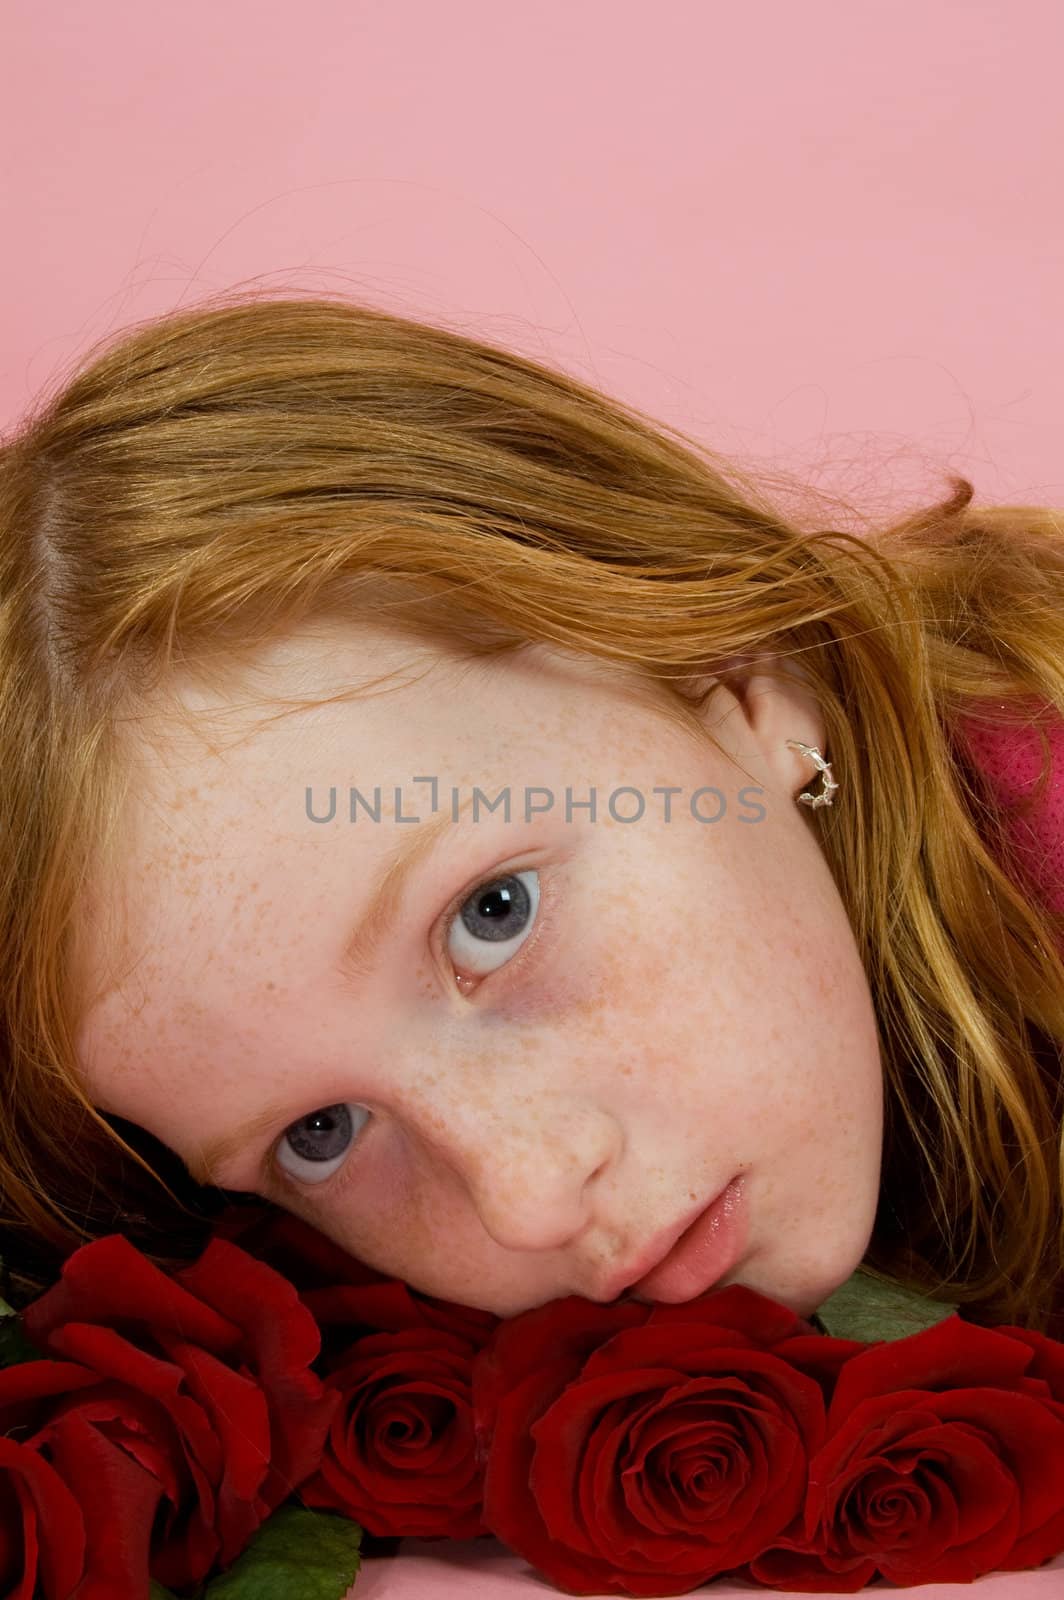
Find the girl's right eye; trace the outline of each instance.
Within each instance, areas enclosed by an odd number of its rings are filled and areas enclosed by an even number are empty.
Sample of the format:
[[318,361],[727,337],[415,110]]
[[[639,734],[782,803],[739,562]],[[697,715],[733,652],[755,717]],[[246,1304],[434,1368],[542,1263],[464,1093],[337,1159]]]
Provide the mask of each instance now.
[[[482,881],[457,907],[447,923],[448,949],[454,939],[458,940],[457,960],[465,967],[475,966],[477,976],[484,976],[505,964],[526,938],[538,911],[540,896],[537,870],[530,869]],[[353,1128],[353,1113],[368,1121],[371,1114],[352,1103],[338,1103],[313,1111],[287,1127],[276,1148],[276,1163],[282,1170],[302,1183],[315,1184],[324,1182],[340,1168],[363,1125]]]
[[[350,1103],[340,1103],[314,1111],[290,1125],[283,1134],[277,1148],[277,1165],[302,1182],[319,1183],[330,1177],[343,1163],[353,1140],[352,1112],[367,1118],[371,1114]],[[302,1165],[289,1165],[293,1161]]]

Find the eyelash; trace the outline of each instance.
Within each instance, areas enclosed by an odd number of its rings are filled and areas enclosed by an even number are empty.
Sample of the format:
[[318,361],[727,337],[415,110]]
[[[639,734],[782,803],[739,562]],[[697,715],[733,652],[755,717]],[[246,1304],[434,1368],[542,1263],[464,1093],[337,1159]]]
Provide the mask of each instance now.
[[[528,871],[538,871],[541,876],[536,921],[532,932],[511,961],[496,971],[509,974],[526,966],[531,952],[541,944],[543,937],[555,926],[558,892],[554,874],[528,863],[498,868],[488,876],[478,877],[450,901],[436,921],[431,937],[432,951],[446,955],[446,946],[452,925],[464,904],[477,890],[495,885],[501,880]],[[276,1162],[276,1152],[285,1129],[270,1148],[264,1160],[266,1187],[280,1194],[312,1192],[315,1196],[333,1197],[341,1193],[353,1174],[360,1142],[364,1143],[365,1127],[354,1141],[343,1163],[330,1178],[313,1185],[303,1185],[282,1170]],[[481,987],[497,975],[491,972],[481,980]]]

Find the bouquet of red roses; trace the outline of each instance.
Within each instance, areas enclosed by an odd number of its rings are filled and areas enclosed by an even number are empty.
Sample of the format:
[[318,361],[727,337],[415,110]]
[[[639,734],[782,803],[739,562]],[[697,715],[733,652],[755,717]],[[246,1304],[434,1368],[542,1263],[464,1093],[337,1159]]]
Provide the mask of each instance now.
[[684,1595],[723,1574],[788,1591],[853,1592],[880,1576],[897,1585],[972,1580],[988,1572],[1036,1567],[1064,1550],[1064,1344],[1021,1328],[981,1329],[942,1305],[892,1290],[861,1270],[808,1321],[741,1285],[716,1290],[683,1305],[599,1304],[570,1296],[509,1319],[435,1300],[364,1267],[296,1218],[279,1213],[251,1226],[223,1222],[198,1261],[168,1276],[117,1234],[82,1247],[66,1261],[59,1281],[0,1328],[0,1600],[162,1600],[167,1594],[205,1600],[343,1600],[372,1539],[496,1537],[568,1594]]

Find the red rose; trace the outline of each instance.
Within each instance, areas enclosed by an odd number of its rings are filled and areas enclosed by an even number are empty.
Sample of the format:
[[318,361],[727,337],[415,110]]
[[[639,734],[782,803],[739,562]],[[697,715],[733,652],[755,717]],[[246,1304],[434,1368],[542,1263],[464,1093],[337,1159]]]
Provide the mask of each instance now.
[[471,1398],[471,1377],[474,1349],[466,1340],[427,1327],[400,1332],[369,1335],[354,1343],[347,1358],[325,1381],[343,1397],[330,1429],[319,1471],[298,1490],[305,1506],[335,1509],[358,1522],[374,1536],[473,1538],[489,1533],[481,1518],[482,1474],[476,1457]]
[[804,1503],[808,1455],[820,1448],[825,1432],[825,1401],[820,1379],[801,1368],[815,1345],[825,1372],[841,1346],[784,1307],[736,1284],[681,1305],[596,1304],[572,1296],[504,1322],[473,1368],[475,1426],[485,1456],[484,1521],[491,1531],[560,1587],[577,1594],[670,1595],[687,1592],[752,1558],[794,1522]]
[[[1008,1325],[998,1327],[992,1331],[1027,1345],[1031,1352],[1031,1359],[1025,1375],[1025,1388],[1030,1392],[1041,1393],[1064,1405],[1064,1343],[1055,1336],[1051,1336],[1029,1329]],[[1035,1387],[1036,1383],[1045,1383],[1045,1389]]]
[[229,1242],[213,1238],[197,1261],[168,1277],[117,1234],[79,1248],[63,1265],[61,1280],[21,1312],[28,1339],[53,1362],[30,1362],[3,1370],[1,1422],[6,1432],[20,1405],[37,1399],[42,1367],[66,1367],[70,1391],[50,1406],[47,1421],[33,1417],[40,1449],[83,1503],[87,1538],[149,1545],[150,1576],[174,1588],[198,1581],[213,1565],[228,1566],[261,1523],[315,1468],[337,1399],[309,1368],[321,1345],[313,1317],[283,1278]]
[[158,1496],[147,1473],[97,1423],[102,1410],[109,1425],[116,1415],[97,1374],[75,1363],[41,1359],[0,1370],[0,1593],[6,1596],[43,1596],[45,1600],[106,1600],[115,1595],[148,1594],[148,1536]]
[[1035,1333],[1017,1329],[986,1330],[955,1315],[918,1334],[869,1346],[842,1367],[829,1410],[827,1438],[811,1460],[804,1525],[749,1565],[754,1581],[805,1591],[853,1592],[878,1573],[895,1585],[972,1581],[987,1572],[1037,1567],[1064,1547],[1064,1351]]
[[334,1508],[359,1522],[371,1536],[470,1539],[489,1533],[482,1521],[482,1469],[476,1455],[471,1388],[473,1361],[499,1322],[493,1314],[423,1296],[399,1281],[362,1270],[367,1281],[304,1291],[303,1300],[318,1320],[329,1355],[325,1358],[326,1385],[341,1394],[341,1404],[332,1420],[319,1471],[300,1488],[299,1497],[307,1506]]

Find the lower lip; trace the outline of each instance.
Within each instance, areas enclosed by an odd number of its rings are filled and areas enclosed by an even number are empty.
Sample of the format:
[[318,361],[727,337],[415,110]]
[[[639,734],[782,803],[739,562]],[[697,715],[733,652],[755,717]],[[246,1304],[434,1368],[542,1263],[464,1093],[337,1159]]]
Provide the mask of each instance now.
[[745,1245],[748,1225],[748,1213],[743,1201],[743,1179],[739,1175],[701,1214],[678,1240],[668,1254],[648,1275],[630,1287],[628,1293],[661,1303],[684,1303],[706,1291],[735,1266]]

